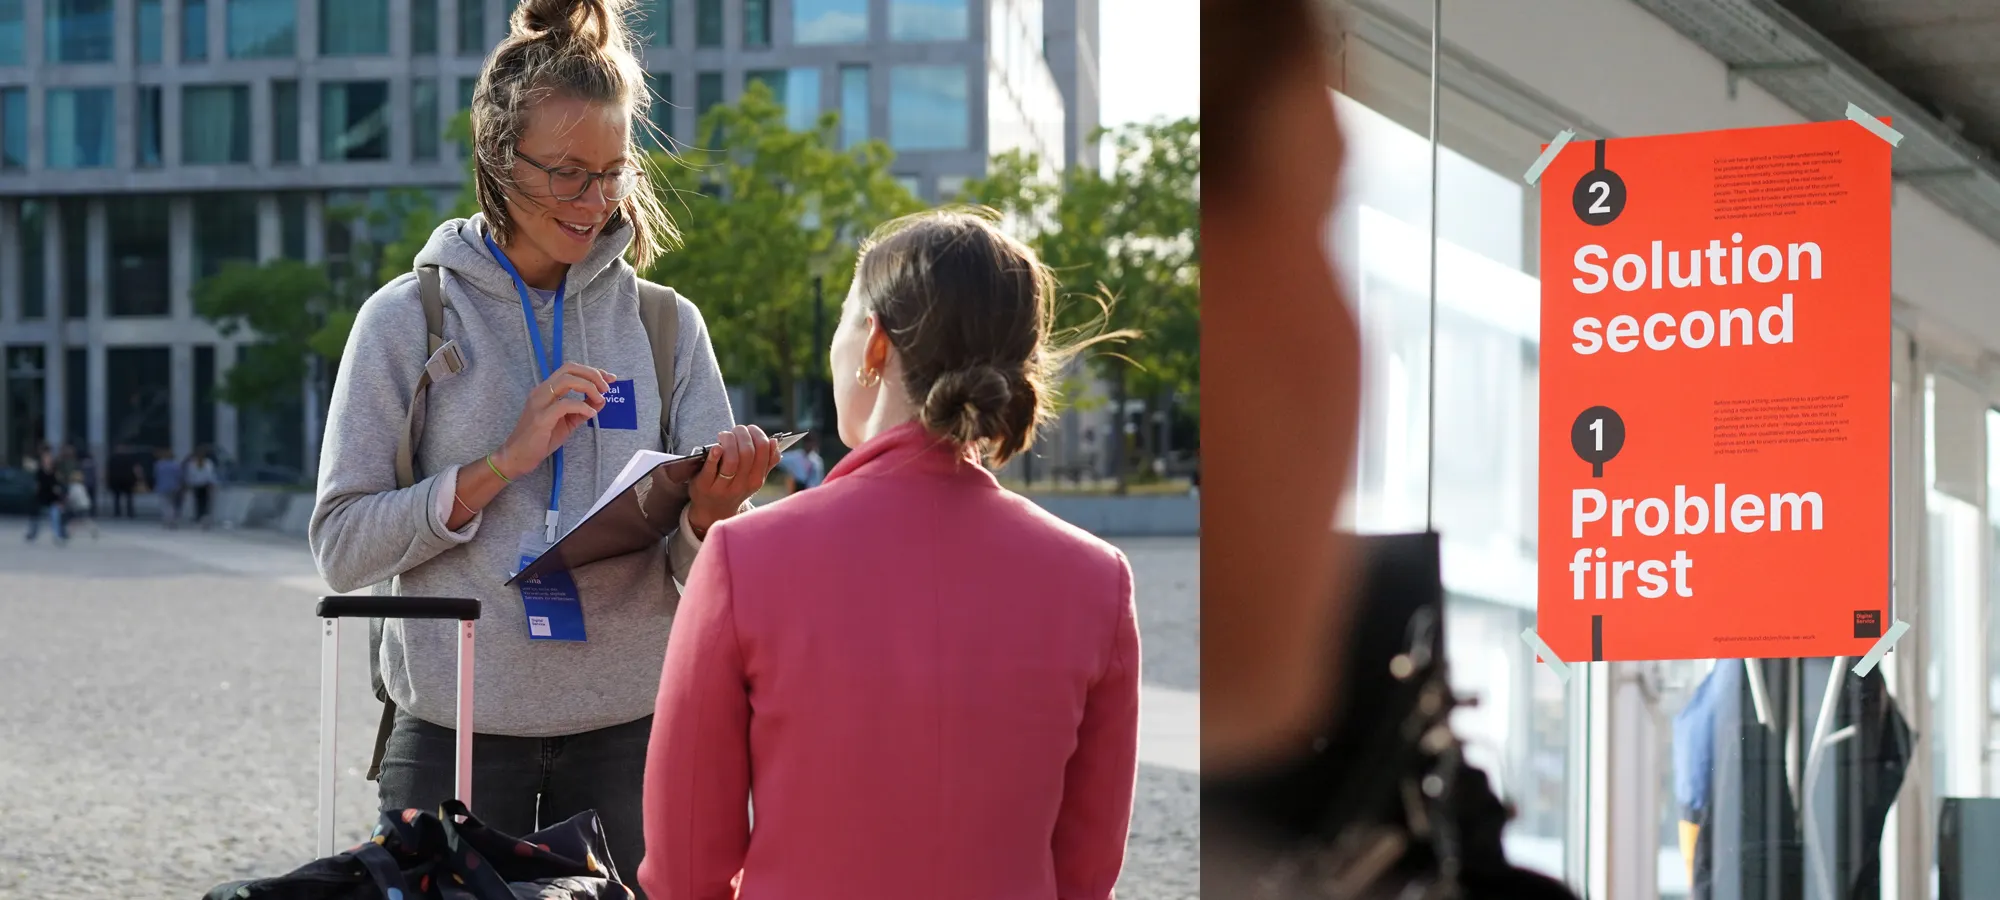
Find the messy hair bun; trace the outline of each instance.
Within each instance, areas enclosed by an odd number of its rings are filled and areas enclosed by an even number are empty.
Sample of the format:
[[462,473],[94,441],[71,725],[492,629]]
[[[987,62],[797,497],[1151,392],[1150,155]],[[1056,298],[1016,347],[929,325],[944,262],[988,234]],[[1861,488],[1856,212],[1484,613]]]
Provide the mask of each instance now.
[[989,364],[941,372],[931,384],[922,404],[920,420],[933,433],[959,444],[991,444],[994,457],[1007,458],[1021,451],[1033,433],[1040,392],[1020,370],[1009,374]]
[[[515,150],[528,128],[530,113],[546,97],[565,96],[618,109],[626,116],[634,133],[649,126],[648,111],[652,99],[633,38],[625,23],[632,0],[521,0],[510,16],[509,33],[488,58],[474,91],[470,110],[475,166],[475,193],[488,228],[503,246],[511,239],[514,225],[507,198],[533,198],[529,183],[515,180]],[[628,224],[633,227],[629,252],[633,266],[643,268],[679,238],[662,204],[651,187],[643,185],[622,201],[604,232],[609,234]],[[629,136],[625,156],[636,161],[646,158]]]
[[625,36],[623,16],[631,0],[523,0],[515,8],[510,18],[510,39],[547,40],[553,42],[577,42],[589,48],[604,50],[623,47]]
[[1128,334],[1104,334],[1068,347],[1050,346],[1055,280],[1031,249],[1000,231],[988,217],[964,211],[942,210],[903,217],[882,227],[864,248],[857,272],[860,301],[886,332],[902,363],[904,386],[920,407],[919,421],[937,437],[983,450],[987,461],[997,466],[1031,447],[1038,426],[1052,417],[1050,387],[1059,369],[1084,347]]

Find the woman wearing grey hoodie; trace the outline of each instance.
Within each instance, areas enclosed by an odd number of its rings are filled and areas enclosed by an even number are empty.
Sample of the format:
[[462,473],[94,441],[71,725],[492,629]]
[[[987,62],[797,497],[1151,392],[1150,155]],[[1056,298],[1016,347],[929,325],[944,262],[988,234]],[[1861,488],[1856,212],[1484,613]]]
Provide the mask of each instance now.
[[[395,455],[412,392],[426,364],[425,322],[414,273],[390,282],[360,308],[342,360],[328,418],[310,539],[320,571],[333,589],[479,598],[484,604],[475,686],[474,780],[481,819],[519,835],[591,808],[600,812],[617,867],[632,873],[640,862],[642,778],[658,680],[679,588],[710,525],[741,510],[776,462],[775,443],[754,427],[736,426],[702,315],[683,297],[670,395],[660,396],[649,339],[638,313],[636,272],[677,238],[639,164],[632,123],[646,121],[647,89],[623,26],[626,0],[524,0],[511,15],[511,33],[489,57],[474,94],[471,115],[480,215],[441,224],[414,263],[439,267],[445,306],[442,337],[456,344],[465,365],[430,387],[415,461],[420,481],[397,489]],[[378,662],[397,712],[383,755],[379,784],[382,807],[435,809],[453,790],[456,623],[387,621]],[[523,592],[502,582],[565,525],[573,525],[636,450],[686,451],[717,442],[676,531],[648,550],[594,563]],[[661,447],[661,416],[673,446]]]

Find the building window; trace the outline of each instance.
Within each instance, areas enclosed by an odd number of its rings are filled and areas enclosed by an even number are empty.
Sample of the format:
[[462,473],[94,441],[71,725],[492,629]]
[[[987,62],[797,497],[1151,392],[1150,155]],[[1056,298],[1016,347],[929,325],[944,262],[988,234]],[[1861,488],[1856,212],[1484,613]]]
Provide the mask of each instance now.
[[172,438],[171,372],[172,368],[170,347],[108,347],[105,357],[107,437],[111,446],[149,448],[170,446]]
[[963,192],[968,178],[962,175],[945,175],[938,177],[937,182],[938,197],[940,201],[949,201],[957,199]]
[[306,242],[307,196],[301,193],[286,193],[278,196],[282,255],[286,258],[303,261],[307,258]]
[[23,200],[19,208],[19,248],[22,270],[20,314],[24,320],[43,319],[46,314],[46,264],[45,247],[46,223],[45,202],[37,200]]
[[140,86],[137,91],[138,107],[138,166],[144,168],[159,167],[162,163],[163,131],[163,117],[162,108],[163,88],[156,86]]
[[438,159],[440,140],[440,116],[438,92],[438,83],[435,79],[421,78],[412,81],[411,115],[412,119],[412,158],[419,161],[432,161]]
[[271,99],[271,116],[273,159],[274,163],[297,163],[300,158],[300,95],[298,82],[294,80],[280,80],[272,82]]
[[897,151],[962,150],[969,146],[968,70],[962,66],[927,66],[896,66],[891,68],[889,127],[891,144]]
[[94,388],[89,381],[88,348],[72,346],[64,352],[66,385],[65,398],[66,418],[63,441],[78,446],[87,446],[86,430],[89,394]]
[[183,0],[182,13],[182,39],[181,56],[183,61],[191,62],[207,60],[208,54],[206,5],[205,0]]
[[24,64],[24,0],[0,0],[0,66],[17,66]]
[[250,142],[249,87],[245,85],[186,86],[183,90],[182,111],[183,163],[192,165],[243,163],[250,162]]
[[969,35],[968,5],[966,0],[890,0],[889,11],[890,38],[896,41],[965,41]]
[[866,42],[869,37],[868,6],[870,0],[793,0],[793,40],[799,44],[833,44]]
[[438,19],[439,13],[437,0],[411,0],[410,8],[411,28],[411,51],[413,56],[431,56],[437,54],[438,44]]
[[701,48],[714,48],[722,46],[724,30],[722,0],[697,0],[697,46]]
[[326,162],[388,160],[388,82],[373,81],[368,82],[335,82],[321,84],[320,159]]
[[104,167],[112,165],[112,156],[115,146],[115,123],[113,90],[109,88],[80,88],[76,89],[53,89],[46,92],[46,109],[47,163],[50,168],[66,169]]
[[458,82],[458,111],[464,111],[470,109],[478,81],[477,77],[461,77]]
[[107,204],[112,271],[109,315],[116,317],[157,317],[170,315],[169,285],[170,237],[169,198],[159,195],[137,195]]
[[921,180],[918,176],[909,175],[894,176],[894,180],[910,194],[914,197],[922,197]]
[[718,72],[704,72],[698,74],[697,82],[696,115],[698,127],[700,122],[712,108],[723,103],[723,89],[722,74]]
[[744,0],[743,45],[750,48],[764,48],[771,46],[771,13],[769,0]]
[[248,193],[203,193],[192,196],[194,226],[195,278],[197,282],[213,276],[229,262],[238,261],[254,263],[258,258],[257,248],[259,227],[256,195]]
[[753,82],[762,82],[769,87],[779,105],[784,108],[787,127],[796,131],[810,131],[815,127],[820,105],[820,73],[817,67],[803,67],[786,70],[752,71],[746,74],[746,87]]
[[60,203],[61,242],[60,251],[64,276],[63,282],[64,314],[68,319],[86,319],[89,313],[89,289],[92,275],[89,248],[89,218],[87,203],[80,199],[67,199]]
[[320,3],[320,53],[325,56],[359,56],[382,55],[388,53],[388,35],[390,30],[387,0],[326,0]]
[[[161,0],[136,0],[134,10],[138,62],[142,64],[157,64],[163,61],[163,28]],[[1,4],[9,0],[0,0]]]
[[843,66],[840,71],[841,107],[841,131],[843,147],[851,147],[870,139],[870,108],[869,69],[866,65]]
[[29,145],[27,91],[21,87],[0,88],[0,169],[19,169],[27,166]]
[[459,56],[479,57],[485,55],[487,49],[485,35],[485,15],[484,0],[460,0],[457,15],[457,30],[458,52]]
[[641,0],[631,7],[627,16],[628,28],[640,37],[642,43],[648,46],[665,47],[672,45],[672,0]]
[[46,61],[52,63],[79,63],[110,62],[113,58],[113,0],[48,0],[45,9]]
[[193,436],[195,445],[199,447],[213,447],[216,440],[216,366],[217,348],[212,345],[199,345],[193,348]]
[[673,133],[674,108],[672,104],[673,82],[671,73],[648,73],[648,85],[651,96],[648,112],[649,127],[646,135],[648,146],[663,150],[671,147],[670,137]]
[[296,0],[228,0],[226,11],[228,52],[231,58],[279,58],[295,56]]

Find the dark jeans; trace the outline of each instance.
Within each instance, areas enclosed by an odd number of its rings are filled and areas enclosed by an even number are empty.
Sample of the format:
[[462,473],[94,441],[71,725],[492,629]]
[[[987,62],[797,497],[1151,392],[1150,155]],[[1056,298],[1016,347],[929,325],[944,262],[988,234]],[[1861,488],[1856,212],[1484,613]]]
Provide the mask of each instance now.
[[113,503],[112,518],[134,518],[134,485],[115,484],[110,487]]
[[[643,779],[652,721],[650,716],[635,722],[572,736],[549,738],[529,738],[476,734],[473,743],[472,812],[488,825],[518,837],[591,809],[599,814],[619,878],[634,889],[644,844],[641,831]],[[454,793],[455,732],[398,710],[380,770],[379,797],[382,809],[418,808],[433,811]]]

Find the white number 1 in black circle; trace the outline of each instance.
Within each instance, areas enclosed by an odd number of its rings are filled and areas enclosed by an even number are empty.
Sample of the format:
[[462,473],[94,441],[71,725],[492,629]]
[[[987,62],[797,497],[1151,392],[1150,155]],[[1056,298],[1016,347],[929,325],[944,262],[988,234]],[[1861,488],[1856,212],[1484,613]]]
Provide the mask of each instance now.
[[1589,428],[1594,434],[1595,445],[1594,449],[1598,452],[1603,452],[1603,420],[1600,416],[1600,418],[1593,420]]

